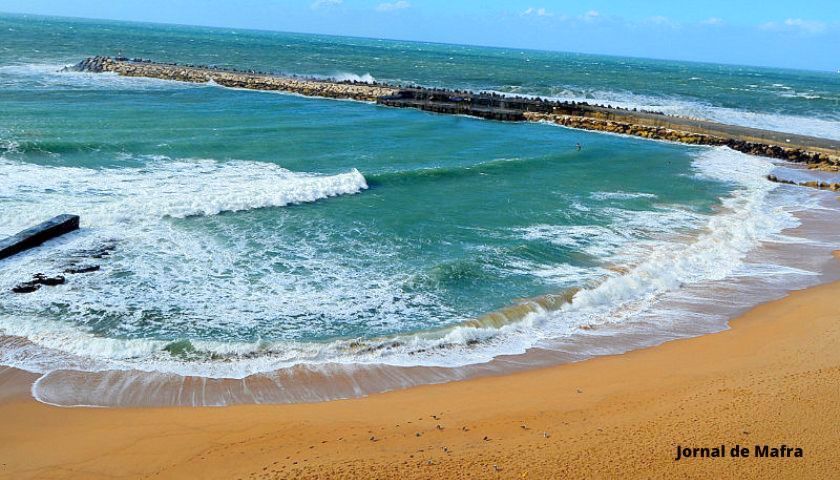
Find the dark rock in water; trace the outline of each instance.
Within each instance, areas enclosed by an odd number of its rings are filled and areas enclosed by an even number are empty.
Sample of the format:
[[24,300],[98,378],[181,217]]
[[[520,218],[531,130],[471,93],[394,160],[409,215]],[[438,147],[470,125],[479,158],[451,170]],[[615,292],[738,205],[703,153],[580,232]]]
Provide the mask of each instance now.
[[65,277],[58,275],[54,277],[50,277],[41,273],[36,273],[33,277],[32,281],[28,282],[28,284],[36,285],[40,285],[53,286],[60,285],[65,283]]
[[64,276],[60,275],[52,276],[48,276],[42,273],[35,273],[31,281],[25,282],[16,286],[11,290],[15,293],[31,293],[41,288],[41,286],[55,286],[65,284],[66,280]]
[[42,285],[51,286],[55,286],[59,285],[64,284],[66,280],[64,276],[58,275],[54,277],[49,277],[41,275],[40,277],[36,277],[34,280]]
[[70,267],[65,269],[63,273],[70,274],[77,274],[88,273],[98,271],[102,268],[98,265],[87,265],[89,266]]
[[89,251],[88,254],[91,258],[95,258],[100,259],[110,255],[116,248],[116,244],[112,243],[107,243],[99,248],[94,250]]
[[31,282],[27,282],[18,285],[12,288],[12,292],[15,293],[22,294],[27,293],[31,293],[37,291],[42,285],[35,283]]
[[99,245],[92,248],[87,248],[74,251],[71,255],[72,258],[65,263],[65,268],[70,269],[82,268],[78,264],[90,264],[89,259],[93,258],[97,259],[101,259],[110,255],[117,249],[118,241],[113,239],[105,241]]

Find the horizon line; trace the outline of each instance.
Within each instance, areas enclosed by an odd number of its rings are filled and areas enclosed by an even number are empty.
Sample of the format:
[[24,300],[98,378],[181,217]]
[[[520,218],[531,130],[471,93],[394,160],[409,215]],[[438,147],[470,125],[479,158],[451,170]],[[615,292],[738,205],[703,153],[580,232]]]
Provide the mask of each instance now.
[[0,11],[0,15],[21,16],[95,22],[100,21],[119,22],[131,24],[202,28],[217,29],[217,30],[230,29],[264,33],[275,33],[309,35],[320,35],[341,38],[403,42],[452,46],[471,47],[511,50],[521,50],[538,52],[596,56],[630,59],[647,60],[733,67],[759,68],[818,73],[840,73],[840,69],[811,69],[769,65],[732,63],[642,56],[561,50],[541,48],[497,45],[485,45],[465,43],[454,43],[429,40],[420,40],[380,37],[372,37],[320,32],[304,31],[292,31],[276,29],[200,24],[191,24],[168,22],[117,19],[113,18],[55,15],[48,15],[36,13]]

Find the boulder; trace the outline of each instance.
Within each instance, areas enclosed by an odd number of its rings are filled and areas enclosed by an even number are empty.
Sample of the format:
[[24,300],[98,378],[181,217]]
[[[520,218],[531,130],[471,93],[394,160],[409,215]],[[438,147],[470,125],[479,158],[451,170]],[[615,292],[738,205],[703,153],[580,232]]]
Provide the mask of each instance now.
[[33,282],[41,285],[51,286],[55,286],[60,285],[65,283],[65,277],[60,275],[49,277],[43,274],[39,273],[33,276]]
[[95,272],[100,270],[102,268],[98,265],[87,265],[85,266],[69,267],[64,270],[63,273],[68,274],[78,274]]
[[18,285],[12,288],[12,292],[18,294],[31,293],[37,291],[42,285],[35,283],[31,282],[27,282]]

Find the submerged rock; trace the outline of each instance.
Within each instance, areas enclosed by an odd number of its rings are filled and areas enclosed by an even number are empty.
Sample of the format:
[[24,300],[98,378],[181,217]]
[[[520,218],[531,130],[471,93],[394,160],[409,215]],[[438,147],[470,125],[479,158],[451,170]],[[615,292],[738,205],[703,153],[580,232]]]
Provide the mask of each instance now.
[[50,276],[40,273],[36,273],[33,277],[31,281],[25,282],[16,286],[11,290],[15,293],[31,293],[38,290],[42,286],[55,286],[63,284],[67,281],[63,275]]
[[40,289],[41,285],[36,283],[31,282],[27,282],[18,285],[12,288],[12,292],[19,294],[31,293],[36,291]]
[[58,275],[53,277],[49,277],[45,275],[38,273],[33,278],[33,282],[39,284],[49,286],[55,286],[59,285],[64,284],[66,280],[64,276]]
[[98,265],[86,265],[88,266],[69,267],[64,270],[63,273],[68,274],[78,274],[95,272],[100,270],[102,268]]

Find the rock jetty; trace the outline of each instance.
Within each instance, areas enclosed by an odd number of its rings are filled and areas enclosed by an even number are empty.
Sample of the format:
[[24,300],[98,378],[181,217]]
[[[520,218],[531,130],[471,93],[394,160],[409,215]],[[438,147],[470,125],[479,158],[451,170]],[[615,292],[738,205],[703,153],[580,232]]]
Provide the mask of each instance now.
[[[782,142],[762,137],[766,131],[718,124],[675,117],[667,117],[654,123],[646,124],[647,118],[627,115],[624,121],[577,115],[560,114],[547,114],[524,112],[526,120],[548,122],[572,128],[592,130],[695,145],[726,146],[734,150],[751,155],[762,156],[806,164],[811,167],[828,170],[840,170],[840,150],[824,147],[815,147],[809,141],[809,137],[794,135],[784,135],[798,139],[794,144],[792,139],[787,138]],[[821,139],[812,139],[824,143],[830,143]],[[694,125],[699,123],[711,125],[705,126]],[[766,132],[777,135],[783,135],[776,132]]]
[[109,72],[129,77],[142,77],[196,83],[206,83],[213,82],[224,87],[289,92],[301,95],[374,102],[380,97],[393,95],[399,91],[395,88],[383,85],[349,81],[331,81],[279,75],[261,72],[218,68],[206,66],[192,66],[151,62],[150,60],[105,57],[91,57],[72,68],[73,70],[98,73]]
[[283,91],[302,95],[373,102],[390,107],[413,108],[444,114],[468,115],[494,120],[547,122],[573,128],[614,133],[652,139],[699,145],[726,146],[740,152],[806,164],[810,167],[828,170],[840,170],[840,141],[730,125],[642,110],[620,108],[609,105],[595,105],[584,102],[563,102],[538,98],[445,89],[308,78],[247,70],[153,62],[143,59],[91,57],[70,68],[82,72],[110,72],[125,76],[153,78],[198,83],[214,82],[222,86],[247,89]]

